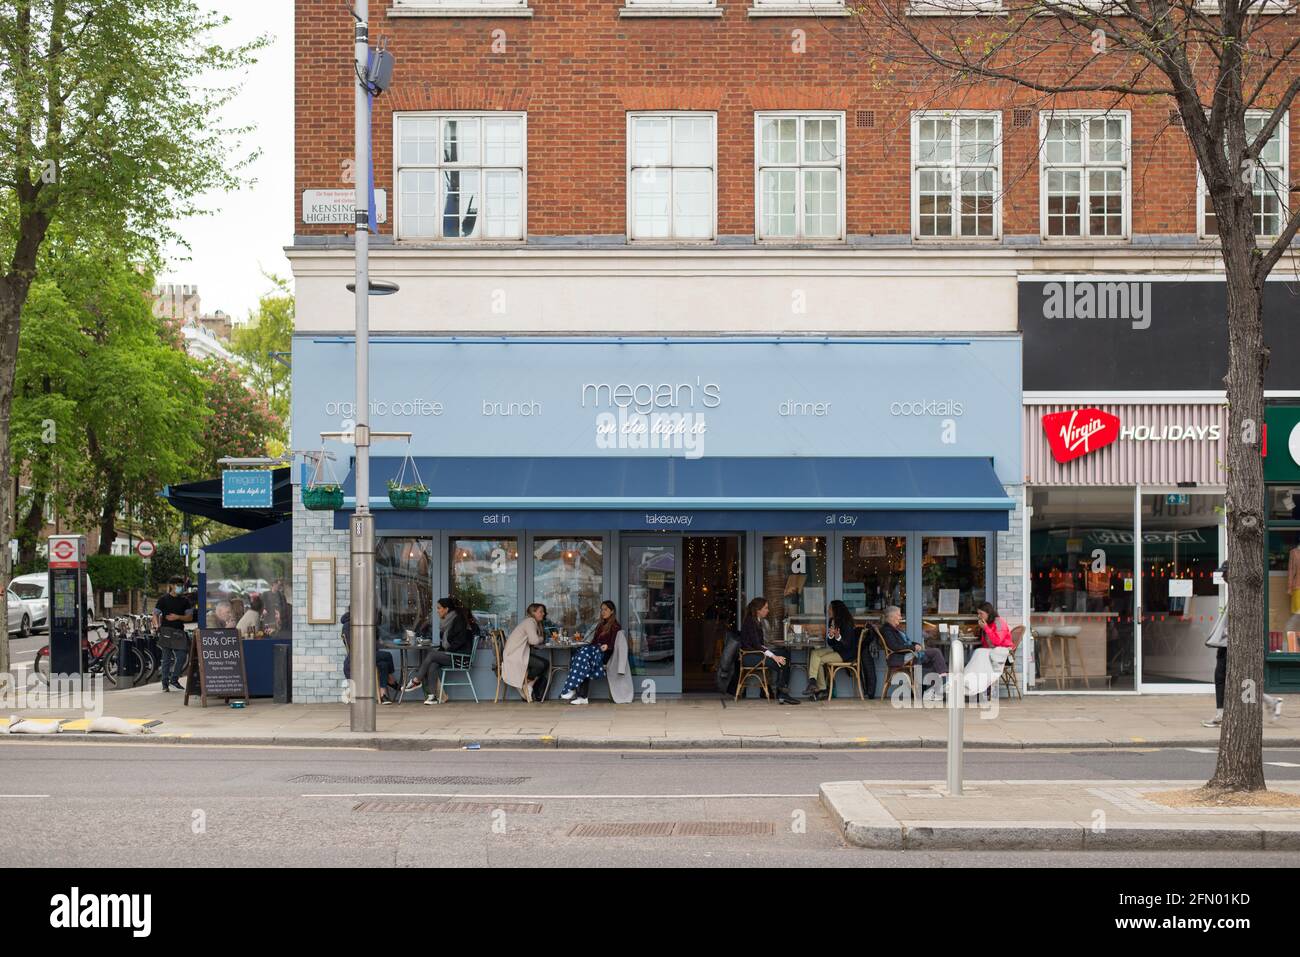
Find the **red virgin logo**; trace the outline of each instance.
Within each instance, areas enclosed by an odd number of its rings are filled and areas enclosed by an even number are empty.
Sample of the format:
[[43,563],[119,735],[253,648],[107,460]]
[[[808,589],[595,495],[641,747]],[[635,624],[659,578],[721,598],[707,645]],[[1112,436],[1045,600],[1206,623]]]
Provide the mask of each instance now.
[[1118,417],[1095,408],[1087,408],[1050,414],[1042,416],[1042,423],[1055,460],[1059,463],[1066,463],[1097,450],[1113,442],[1119,437],[1120,421]]

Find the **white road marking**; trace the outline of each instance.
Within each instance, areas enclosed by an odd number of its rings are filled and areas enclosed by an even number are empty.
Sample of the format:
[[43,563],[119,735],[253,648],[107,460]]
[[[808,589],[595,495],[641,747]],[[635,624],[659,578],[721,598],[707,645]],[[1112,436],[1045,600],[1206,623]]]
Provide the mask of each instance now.
[[1195,753],[1208,754],[1218,754],[1218,749],[1216,748],[1186,747],[1183,750]]
[[1266,765],[1287,768],[1300,768],[1300,763],[1284,762],[1264,762]]
[[15,799],[44,798],[49,798],[50,794],[0,794],[0,799],[7,798]]
[[395,798],[430,797],[436,798],[480,800],[518,800],[522,799],[543,800],[612,800],[619,799],[640,800],[663,799],[765,799],[818,798],[819,793],[757,793],[735,794],[502,794],[411,792],[349,792],[345,793],[301,794],[300,798],[372,798],[376,797]]

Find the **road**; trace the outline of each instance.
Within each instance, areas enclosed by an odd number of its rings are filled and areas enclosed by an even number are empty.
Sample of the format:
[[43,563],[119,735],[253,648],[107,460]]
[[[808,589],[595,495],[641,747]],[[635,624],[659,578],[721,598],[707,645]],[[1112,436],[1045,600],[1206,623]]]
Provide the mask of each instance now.
[[[505,750],[417,752],[12,741],[0,746],[0,866],[279,866],[527,865],[833,866],[1058,865],[1206,867],[1227,866],[1297,866],[1298,852],[1057,853],[1053,852],[871,852],[844,846],[816,798],[819,782],[852,778],[942,780],[943,752],[894,750],[862,752],[638,752]],[[1007,752],[969,751],[966,759],[967,779],[1205,779],[1213,768],[1214,755],[1184,748],[1147,751]],[[1271,780],[1300,780],[1300,757],[1300,750],[1266,752]],[[738,832],[730,836],[682,833],[714,829],[721,822]],[[636,834],[636,830],[669,830],[664,822],[680,822],[674,834]],[[591,837],[574,832],[583,825],[601,825]]]

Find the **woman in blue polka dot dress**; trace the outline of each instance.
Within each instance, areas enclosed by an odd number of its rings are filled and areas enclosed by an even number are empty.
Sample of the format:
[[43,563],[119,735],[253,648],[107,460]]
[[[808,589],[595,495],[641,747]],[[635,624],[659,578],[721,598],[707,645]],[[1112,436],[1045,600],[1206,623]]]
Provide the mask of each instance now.
[[601,605],[601,619],[594,632],[591,643],[582,647],[573,653],[567,679],[560,697],[574,705],[587,705],[589,685],[591,679],[605,677],[606,665],[613,653],[615,641],[621,627],[617,619],[616,608],[612,601],[606,600]]

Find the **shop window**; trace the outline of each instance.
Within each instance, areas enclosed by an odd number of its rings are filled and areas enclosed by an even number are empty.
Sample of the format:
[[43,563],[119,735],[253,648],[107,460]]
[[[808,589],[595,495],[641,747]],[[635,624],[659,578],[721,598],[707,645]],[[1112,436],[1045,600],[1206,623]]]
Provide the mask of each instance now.
[[840,595],[859,623],[880,623],[885,607],[893,605],[906,610],[906,564],[907,538],[903,536],[845,536],[842,540]]
[[565,635],[573,635],[577,629],[585,630],[599,622],[600,602],[605,599],[603,577],[604,544],[601,538],[538,538],[533,541],[533,600],[547,605],[548,617],[544,624],[547,629],[560,628]]
[[1098,690],[1133,689],[1135,682],[1134,490],[1130,488],[1030,489],[1031,514],[1029,552],[1031,625],[1035,641],[1036,674],[1031,677],[1038,686],[1061,690]]
[[465,537],[451,539],[449,543],[450,586],[452,594],[469,608],[484,629],[500,628],[509,631],[517,623],[520,610],[518,606],[518,540],[513,538]]
[[289,636],[292,630],[292,562],[289,553],[211,553],[206,554],[205,628],[236,628],[241,620],[251,623],[248,613],[254,609],[254,596],[262,607],[256,626],[262,635]]
[[986,536],[927,536],[922,539],[922,613],[928,625],[973,623],[976,619],[976,607],[986,600],[986,560],[987,540]]
[[1213,679],[1216,651],[1204,645],[1220,614],[1223,597],[1213,575],[1220,564],[1220,531],[1223,502],[1222,495],[1149,493],[1141,496],[1142,567],[1141,622],[1143,683],[1210,683]]
[[762,545],[763,560],[762,593],[769,603],[770,609],[768,619],[772,640],[782,640],[793,631],[824,637],[829,599],[826,588],[828,547],[826,538],[818,536],[774,536],[764,538]]
[[431,576],[433,545],[430,539],[381,536],[376,541],[375,571],[376,603],[379,641],[388,641],[405,636],[408,631],[415,637],[433,638],[433,608],[434,600]]
[[1300,654],[1300,529],[1273,529],[1268,533],[1268,571],[1267,590],[1268,612],[1268,651],[1271,655],[1282,654]]
[[1268,517],[1270,521],[1300,521],[1300,487],[1281,487],[1273,486],[1268,489],[1268,500],[1269,506]]

